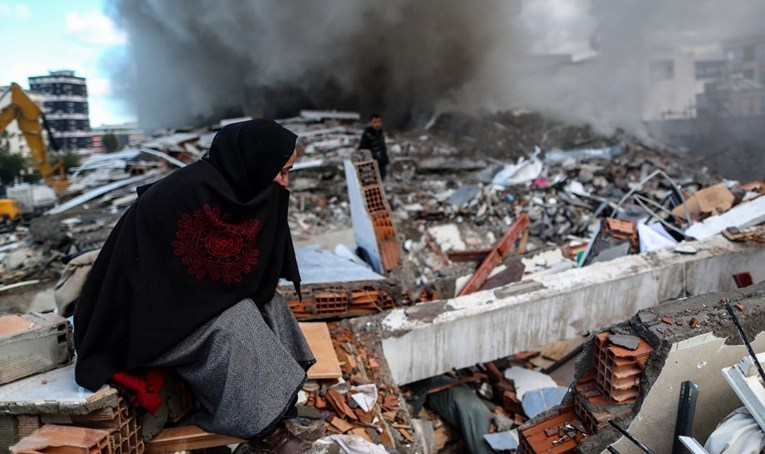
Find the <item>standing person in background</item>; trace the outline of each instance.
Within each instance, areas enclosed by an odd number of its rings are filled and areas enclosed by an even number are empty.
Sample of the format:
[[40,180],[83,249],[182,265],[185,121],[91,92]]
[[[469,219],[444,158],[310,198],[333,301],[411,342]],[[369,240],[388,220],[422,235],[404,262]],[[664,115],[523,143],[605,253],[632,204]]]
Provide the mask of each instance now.
[[373,158],[377,161],[380,173],[381,179],[385,180],[387,168],[389,160],[387,153],[383,128],[383,122],[381,116],[374,112],[370,117],[369,125],[364,130],[358,148],[360,150],[370,150]]

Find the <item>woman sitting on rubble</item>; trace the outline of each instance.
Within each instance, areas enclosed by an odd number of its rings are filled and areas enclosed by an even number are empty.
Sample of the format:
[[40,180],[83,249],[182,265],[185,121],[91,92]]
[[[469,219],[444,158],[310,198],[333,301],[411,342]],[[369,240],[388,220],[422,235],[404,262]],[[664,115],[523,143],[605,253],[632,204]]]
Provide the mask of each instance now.
[[74,317],[77,355],[76,380],[82,386],[94,391],[106,383],[120,384],[119,376],[139,374],[149,368],[172,368],[189,384],[200,404],[191,421],[206,430],[250,440],[252,450],[273,448],[276,452],[305,452],[307,444],[286,431],[283,420],[294,411],[297,394],[306,380],[306,372],[315,360],[286,301],[275,292],[280,277],[292,281],[299,296],[300,278],[288,224],[288,172],[296,158],[296,135],[272,121],[254,120],[226,126],[217,133],[207,157],[176,171],[148,188],[139,188],[139,198],[117,223],[93,266],[78,301]]

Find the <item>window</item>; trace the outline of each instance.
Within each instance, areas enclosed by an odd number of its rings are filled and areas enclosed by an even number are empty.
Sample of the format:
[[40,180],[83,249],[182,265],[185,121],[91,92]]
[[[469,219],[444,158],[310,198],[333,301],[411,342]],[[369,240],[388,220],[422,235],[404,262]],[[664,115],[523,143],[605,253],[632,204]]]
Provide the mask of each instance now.
[[743,48],[743,60],[746,61],[750,61],[754,60],[755,50],[755,46],[753,45],[748,45]]
[[727,54],[728,60],[740,62],[744,60],[744,52],[743,48],[736,48],[728,50]]
[[662,60],[658,61],[652,61],[650,64],[650,78],[655,81],[662,80],[667,80],[674,79],[674,62],[671,60]]
[[695,75],[697,80],[712,79],[721,79],[723,70],[722,72],[724,62],[710,61],[706,62],[696,62],[695,67]]

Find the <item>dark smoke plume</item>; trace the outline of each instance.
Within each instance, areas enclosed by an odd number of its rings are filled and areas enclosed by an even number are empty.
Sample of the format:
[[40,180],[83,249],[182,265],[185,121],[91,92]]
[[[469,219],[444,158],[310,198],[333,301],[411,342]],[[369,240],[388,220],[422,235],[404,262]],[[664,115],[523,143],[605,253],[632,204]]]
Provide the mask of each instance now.
[[[141,123],[148,128],[206,122],[225,116],[251,114],[277,117],[293,115],[300,109],[351,109],[367,113],[378,110],[397,125],[421,125],[438,109],[494,110],[525,106],[562,120],[589,123],[605,133],[619,127],[642,133],[641,105],[648,62],[655,51],[716,44],[725,39],[765,32],[765,2],[758,0],[484,0],[477,1],[351,0],[234,1],[192,0],[112,0],[111,13],[129,34],[133,60],[119,71],[132,77],[132,94]],[[597,55],[562,67],[539,54]]]
[[112,6],[117,22],[128,32],[134,58],[135,90],[139,119],[147,126],[168,126],[194,122],[216,116],[243,113],[275,117],[293,115],[300,109],[352,109],[366,112],[381,111],[399,123],[411,121],[413,116],[426,114],[440,100],[472,78],[484,64],[486,52],[502,33],[504,0],[415,2],[404,0],[277,1],[273,0],[224,2],[209,0],[166,1],[162,0],[116,0]]

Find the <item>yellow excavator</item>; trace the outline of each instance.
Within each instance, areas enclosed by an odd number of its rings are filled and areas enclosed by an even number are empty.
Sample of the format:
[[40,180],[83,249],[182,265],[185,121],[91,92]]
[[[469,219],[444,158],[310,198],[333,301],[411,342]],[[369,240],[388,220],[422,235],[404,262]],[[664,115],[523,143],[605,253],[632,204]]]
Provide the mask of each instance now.
[[63,195],[70,183],[67,178],[63,164],[61,160],[54,165],[50,163],[43,138],[41,123],[46,128],[51,146],[54,150],[58,150],[55,139],[48,126],[41,108],[30,99],[18,84],[12,83],[10,88],[1,98],[10,95],[10,104],[0,110],[0,132],[1,134],[14,118],[32,153],[34,163],[47,185],[54,189],[59,196]]

